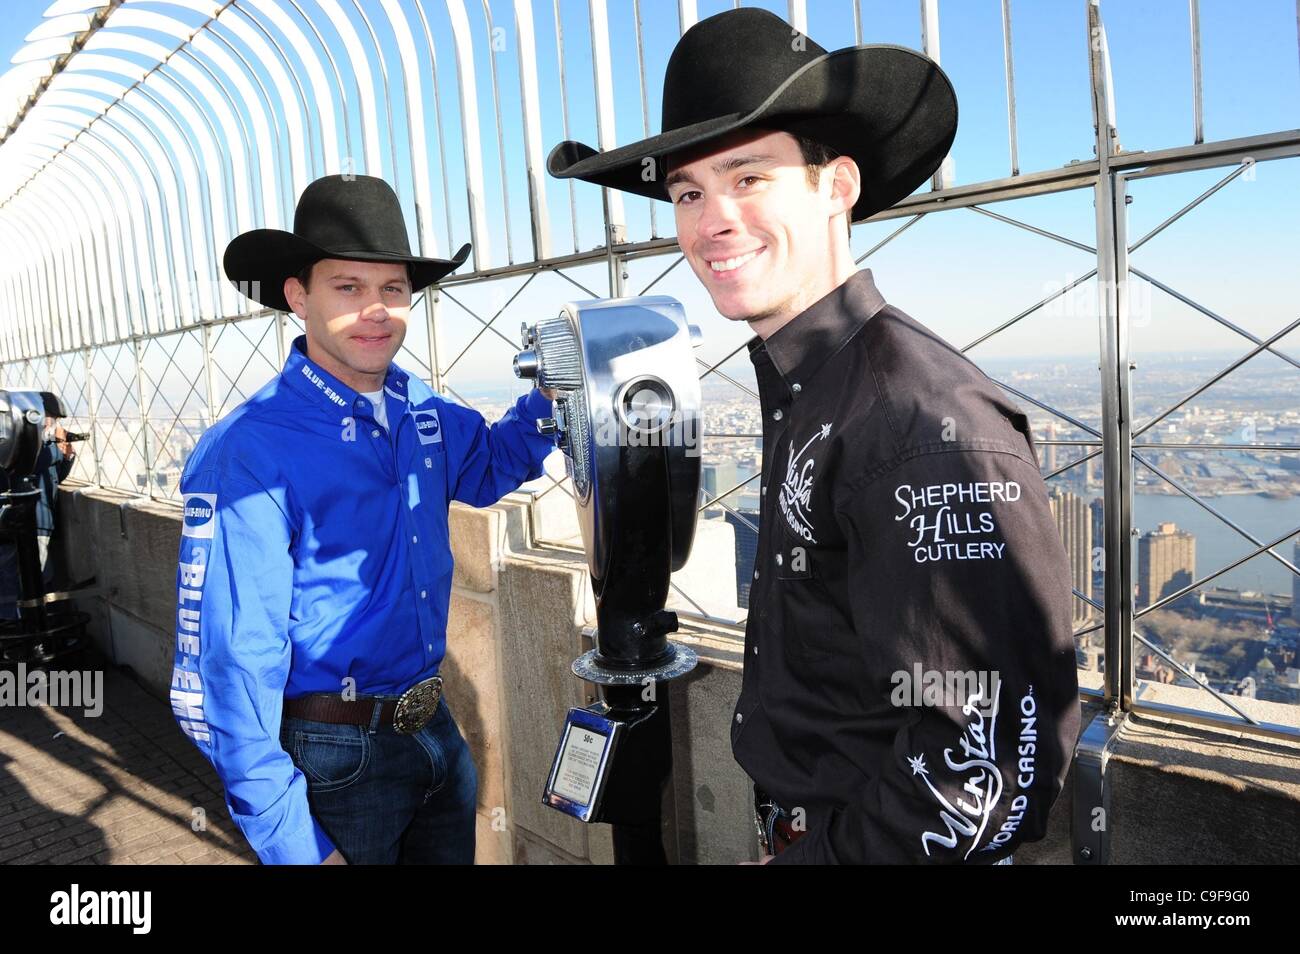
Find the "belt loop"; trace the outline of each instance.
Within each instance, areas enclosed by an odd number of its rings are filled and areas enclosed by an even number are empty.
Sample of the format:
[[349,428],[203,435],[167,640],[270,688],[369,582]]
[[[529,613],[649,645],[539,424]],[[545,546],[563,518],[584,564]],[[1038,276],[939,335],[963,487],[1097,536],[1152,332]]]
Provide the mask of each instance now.
[[369,734],[373,735],[376,734],[378,726],[380,722],[384,703],[382,699],[376,699],[374,703],[373,713],[371,719],[368,729]]

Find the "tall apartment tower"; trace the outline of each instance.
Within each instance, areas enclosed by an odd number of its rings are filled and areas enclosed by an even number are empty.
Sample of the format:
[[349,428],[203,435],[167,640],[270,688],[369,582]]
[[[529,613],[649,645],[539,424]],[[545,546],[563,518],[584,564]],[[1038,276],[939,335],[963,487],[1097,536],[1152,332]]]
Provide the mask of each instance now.
[[1041,439],[1039,447],[1040,458],[1044,472],[1049,474],[1057,469],[1057,445],[1043,442],[1056,440],[1057,434],[1057,428],[1054,420],[1047,420],[1041,432]]
[[[1071,492],[1054,487],[1049,494],[1049,503],[1070,562],[1072,584],[1075,590],[1091,599],[1093,592],[1091,565],[1093,539],[1092,512],[1084,498]],[[1076,597],[1073,603],[1074,608],[1073,617],[1076,624],[1084,622],[1092,616],[1093,609],[1088,603]]]
[[1195,538],[1193,534],[1177,528],[1173,522],[1159,524],[1156,529],[1145,534],[1139,539],[1138,556],[1138,607],[1144,607],[1189,584],[1195,579]]
[[1105,603],[1105,583],[1104,562],[1097,559],[1099,552],[1104,550],[1105,543],[1104,508],[1104,500],[1100,497],[1094,497],[1088,506],[1091,514],[1092,538],[1092,545],[1094,553],[1093,580],[1093,597],[1099,602]]
[[749,600],[757,554],[759,514],[757,510],[741,510],[737,512],[726,511],[725,520],[734,527],[735,539],[735,567],[738,605],[743,608],[749,608]]
[[[1292,618],[1300,622],[1300,576],[1292,574],[1291,582],[1292,584]],[[1293,563],[1300,567],[1300,539],[1297,540],[1294,546]]]

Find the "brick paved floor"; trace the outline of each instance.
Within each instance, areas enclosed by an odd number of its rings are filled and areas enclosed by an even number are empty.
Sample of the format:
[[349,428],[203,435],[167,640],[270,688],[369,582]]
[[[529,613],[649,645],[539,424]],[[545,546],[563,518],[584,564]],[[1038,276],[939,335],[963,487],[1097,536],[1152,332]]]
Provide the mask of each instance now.
[[144,691],[130,676],[93,655],[64,668],[103,671],[102,712],[92,718],[79,709],[0,705],[0,864],[254,864],[256,859],[227,813],[220,783],[208,762],[178,728],[166,703]]

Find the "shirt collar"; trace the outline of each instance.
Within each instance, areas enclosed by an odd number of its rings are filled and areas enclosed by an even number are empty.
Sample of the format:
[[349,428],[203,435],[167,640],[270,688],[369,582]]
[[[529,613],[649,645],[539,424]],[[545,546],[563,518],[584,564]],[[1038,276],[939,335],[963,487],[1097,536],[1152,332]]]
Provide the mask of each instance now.
[[857,271],[844,282],[764,340],[756,336],[747,343],[751,359],[756,364],[766,355],[788,386],[805,383],[886,303],[877,289],[870,268]]
[[[302,395],[327,407],[336,407],[342,410],[352,410],[362,401],[368,406],[370,401],[359,392],[342,382],[308,357],[306,351],[306,334],[298,336],[293,342],[282,373],[282,379]],[[408,400],[407,386],[409,375],[394,363],[390,363],[385,377],[384,390],[404,402]]]

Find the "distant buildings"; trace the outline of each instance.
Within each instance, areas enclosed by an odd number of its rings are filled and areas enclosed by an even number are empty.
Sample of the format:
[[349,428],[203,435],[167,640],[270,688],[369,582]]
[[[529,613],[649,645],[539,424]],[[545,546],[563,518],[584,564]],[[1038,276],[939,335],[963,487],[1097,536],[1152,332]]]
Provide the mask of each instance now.
[[[1291,578],[1292,590],[1292,605],[1291,616],[1298,622],[1300,622],[1300,576],[1293,574]],[[1293,561],[1295,565],[1300,566],[1300,539],[1297,540],[1294,546]]]
[[[739,483],[738,467],[735,461],[719,461],[701,465],[701,488],[707,496],[703,500],[711,500],[729,491]],[[726,502],[734,507],[734,500],[729,498]]]
[[738,605],[743,608],[748,608],[758,545],[758,537],[759,513],[755,510],[742,510],[738,512],[726,511],[725,518],[735,529],[735,564],[737,599]]
[[[1093,531],[1093,514],[1085,500],[1077,494],[1054,487],[1049,494],[1049,504],[1070,561],[1072,585],[1077,592],[1091,599],[1093,590],[1092,565]],[[1076,598],[1073,602],[1074,609],[1073,618],[1076,625],[1086,621],[1092,617],[1092,608],[1086,601]]]
[[1042,431],[1042,440],[1040,445],[1042,449],[1042,461],[1043,469],[1046,474],[1052,474],[1057,468],[1057,456],[1058,446],[1054,442],[1057,438],[1057,429],[1055,420],[1048,420]]
[[[1086,474],[1085,481],[1086,487],[1090,489],[1101,489],[1104,482],[1103,458],[1100,454],[1087,460],[1084,465]],[[1095,534],[1093,539],[1099,539]]]
[[1093,597],[1097,602],[1104,603],[1106,594],[1104,549],[1105,543],[1104,502],[1101,497],[1096,497],[1089,503],[1090,518],[1092,533],[1093,560],[1092,567]]
[[1160,523],[1156,529],[1145,534],[1139,539],[1138,554],[1138,606],[1144,607],[1192,583],[1195,578],[1195,536],[1186,531],[1178,530],[1175,523]]

